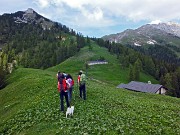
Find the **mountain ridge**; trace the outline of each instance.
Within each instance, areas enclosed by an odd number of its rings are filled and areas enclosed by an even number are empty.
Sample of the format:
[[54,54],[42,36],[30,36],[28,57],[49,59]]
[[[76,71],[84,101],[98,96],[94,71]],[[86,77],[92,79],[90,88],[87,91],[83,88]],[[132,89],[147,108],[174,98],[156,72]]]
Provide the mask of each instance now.
[[[102,37],[105,40],[110,40],[108,41],[113,42],[120,43],[122,41],[123,35],[127,34],[128,35],[132,33],[133,34],[142,35],[146,37],[147,38],[149,37],[150,39],[150,36],[154,35],[153,32],[154,31],[159,31],[159,33],[164,34],[166,33],[166,35],[170,34],[171,35],[178,36],[176,37],[180,38],[180,24],[176,23],[160,23],[158,24],[147,24],[142,26],[138,28],[133,30],[134,29],[128,29],[122,32],[115,34],[106,35]],[[110,37],[112,36],[113,38]],[[150,34],[149,32],[150,30]]]
[[43,16],[39,14],[34,10],[31,8],[26,9],[28,10],[22,11],[18,11],[14,13],[8,14],[6,13],[1,16],[11,15],[15,16],[13,18],[15,23],[26,23],[33,24],[31,23],[37,24],[41,24],[41,25],[44,30],[48,29],[52,29],[51,28],[54,24],[54,22],[49,19],[48,19]]
[[[170,59],[173,58],[173,61],[171,62],[175,63],[180,64],[180,24],[174,23],[161,23],[157,24],[147,24],[140,27],[136,29],[132,30],[133,29],[128,29],[120,33],[108,35],[107,35],[101,38],[106,41],[107,40],[111,42],[119,43],[126,46],[131,47],[145,54],[147,54],[153,56],[159,56],[156,58],[160,58],[162,60],[167,61],[167,59],[169,63],[171,63]],[[161,58],[163,57],[159,54],[163,54],[163,55],[167,52],[168,52],[168,56],[162,56],[165,58]],[[164,52],[162,52],[162,50],[167,50]],[[156,52],[155,50],[156,47]],[[152,52],[153,49],[153,54]],[[158,47],[158,51],[157,49]]]

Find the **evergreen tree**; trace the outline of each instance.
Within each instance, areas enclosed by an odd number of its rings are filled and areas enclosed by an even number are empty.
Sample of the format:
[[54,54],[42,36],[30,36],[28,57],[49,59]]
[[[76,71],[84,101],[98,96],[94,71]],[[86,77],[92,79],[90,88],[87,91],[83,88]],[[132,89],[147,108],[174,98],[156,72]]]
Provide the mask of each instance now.
[[127,56],[123,56],[121,54],[119,60],[122,66],[122,68],[128,67],[129,65],[129,57]]
[[133,69],[134,79],[137,81],[139,81],[141,68],[142,68],[142,65],[139,59],[138,58],[134,65]]
[[87,38],[87,43],[89,46],[90,42],[90,38],[87,36],[86,40]]
[[168,89],[167,94],[171,96],[175,96],[175,93],[173,89],[172,82],[172,77],[170,73],[167,73],[164,78],[165,83],[165,87],[169,88]]
[[144,62],[144,70],[148,73],[153,76],[155,76],[155,65],[152,59],[153,58],[147,57],[145,57]]
[[87,36],[87,44],[89,48],[90,52],[93,48],[91,44],[90,38]]
[[8,62],[8,55],[4,53],[3,58],[3,64],[1,65],[6,66]]
[[5,81],[6,71],[2,68],[4,67],[0,66],[0,89],[4,88],[6,84]]
[[0,52],[0,66],[4,65],[3,64],[3,58],[1,50]]
[[134,78],[133,67],[131,64],[129,67],[129,73],[128,77],[129,75],[128,80],[130,81],[134,81],[135,77]]
[[176,94],[179,99],[180,97],[180,66],[176,71],[174,75],[175,77],[172,78],[174,79],[175,78],[177,79],[173,80],[173,83],[175,84],[173,84],[175,87]]
[[157,69],[156,68],[155,77],[158,81],[160,78],[159,74],[159,70]]
[[180,88],[179,83],[178,77],[178,73],[177,72],[173,72],[175,73],[172,73],[172,82],[171,80],[172,84],[172,85],[174,92],[175,95],[174,96],[178,97],[179,93],[178,93]]

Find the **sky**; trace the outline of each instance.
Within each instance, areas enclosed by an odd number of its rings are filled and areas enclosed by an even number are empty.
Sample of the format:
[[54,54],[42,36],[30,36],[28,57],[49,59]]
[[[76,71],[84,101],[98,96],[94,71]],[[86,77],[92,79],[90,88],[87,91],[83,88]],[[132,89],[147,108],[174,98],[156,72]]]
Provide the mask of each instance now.
[[135,29],[143,25],[151,23],[168,22],[173,22],[180,23],[180,0],[0,0],[0,4],[1,6],[0,11],[0,15],[7,13],[14,13],[18,11],[24,11],[30,8],[34,9],[36,12],[53,21],[58,22],[81,33],[85,36],[94,37],[101,37],[106,35],[119,33],[127,29]]

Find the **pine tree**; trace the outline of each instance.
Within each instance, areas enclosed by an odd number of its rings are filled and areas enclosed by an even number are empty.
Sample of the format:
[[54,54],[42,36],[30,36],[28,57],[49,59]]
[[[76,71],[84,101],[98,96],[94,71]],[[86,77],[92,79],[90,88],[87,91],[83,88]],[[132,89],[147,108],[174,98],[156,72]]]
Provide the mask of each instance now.
[[167,87],[168,88],[167,95],[175,96],[175,95],[172,84],[172,77],[170,73],[167,73],[164,78],[165,83],[165,87]]
[[133,67],[134,80],[135,79],[137,81],[139,81],[140,76],[140,72],[142,68],[142,65],[139,59],[137,59]]
[[119,59],[120,62],[122,66],[122,68],[128,67],[129,65],[129,57],[127,56],[123,56],[121,55]]
[[176,70],[175,75],[176,77],[175,78],[177,79],[176,82],[173,83],[177,83],[174,85],[176,86],[175,89],[177,97],[180,98],[180,67]]
[[0,66],[4,65],[3,64],[3,59],[2,52],[0,52]]
[[6,73],[2,66],[0,66],[0,89],[2,89],[6,84],[5,83],[5,79]]
[[155,65],[152,59],[153,58],[147,57],[145,57],[144,62],[144,70],[148,73],[153,76],[155,76]]
[[3,58],[3,64],[2,62],[3,68],[5,68],[7,67],[8,59],[8,55],[4,53]]
[[129,67],[129,73],[128,77],[129,75],[128,79],[129,81],[133,81],[134,79],[133,66],[131,64]]

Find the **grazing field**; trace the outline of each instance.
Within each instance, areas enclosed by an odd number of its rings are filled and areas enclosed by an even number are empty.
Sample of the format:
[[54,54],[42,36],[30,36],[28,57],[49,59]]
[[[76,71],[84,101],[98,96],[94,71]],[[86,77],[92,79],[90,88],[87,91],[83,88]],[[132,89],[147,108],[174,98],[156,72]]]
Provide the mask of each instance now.
[[[26,134],[31,135],[40,134],[44,135],[57,134],[73,134],[81,135],[95,134],[93,135],[102,134],[119,134],[146,135],[153,134],[180,135],[180,100],[172,97],[160,95],[128,91],[123,89],[117,89],[116,86],[120,83],[127,83],[127,69],[121,69],[116,60],[116,56],[110,55],[105,49],[94,46],[92,52],[86,51],[89,49],[85,47],[78,55],[73,57],[54,67],[44,70],[19,68],[10,75],[8,79],[9,85],[0,92],[0,134]],[[65,112],[60,112],[60,104],[59,95],[57,89],[57,83],[56,74],[58,70],[64,71],[72,74],[76,82],[77,73],[81,69],[85,69],[84,62],[89,60],[98,58],[100,55],[110,62],[108,65],[97,65],[89,67],[87,71],[88,76],[87,87],[87,100],[85,101],[79,98],[79,90],[75,82],[73,97],[71,104],[75,106],[74,116],[65,118]],[[157,84],[157,81],[150,76],[143,73],[141,73],[140,79],[145,82],[149,80]]]
[[75,84],[74,89],[73,100],[71,104],[75,106],[74,117],[65,118],[65,113],[60,112],[59,107],[59,96],[56,87],[56,78],[52,76],[52,72],[30,69],[21,69],[15,70],[9,81],[12,83],[10,85],[0,92],[0,97],[1,101],[0,112],[1,116],[0,129],[1,134],[52,134],[180,134],[180,101],[179,99],[166,96],[133,92],[121,89],[116,89],[115,86],[103,82],[88,80],[87,89],[87,100],[85,101],[79,98],[79,92]]

